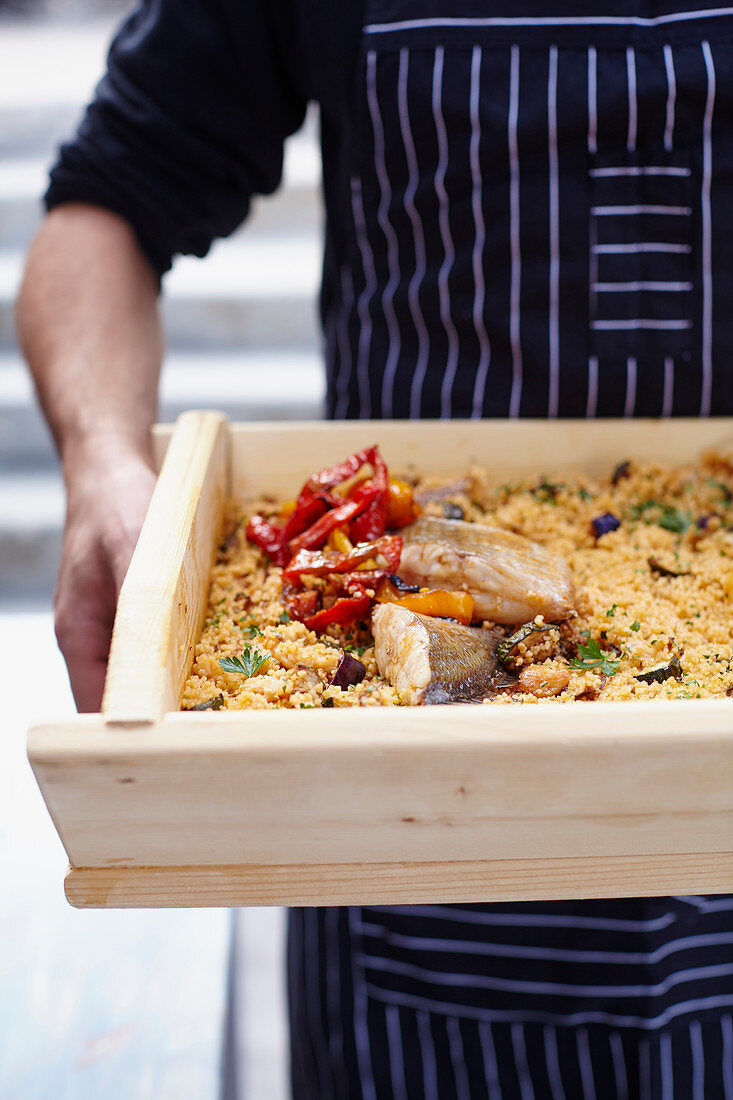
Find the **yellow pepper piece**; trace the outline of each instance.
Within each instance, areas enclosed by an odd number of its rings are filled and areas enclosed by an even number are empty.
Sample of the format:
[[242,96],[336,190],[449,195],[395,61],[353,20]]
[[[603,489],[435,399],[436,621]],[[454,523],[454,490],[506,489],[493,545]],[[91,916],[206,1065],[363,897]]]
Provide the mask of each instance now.
[[386,524],[388,529],[398,528],[411,522],[416,518],[418,511],[414,501],[412,487],[404,481],[390,477],[388,487],[388,506]]
[[344,554],[351,552],[353,549],[353,545],[347,535],[343,527],[336,527],[330,533],[328,537],[327,544],[329,548]]

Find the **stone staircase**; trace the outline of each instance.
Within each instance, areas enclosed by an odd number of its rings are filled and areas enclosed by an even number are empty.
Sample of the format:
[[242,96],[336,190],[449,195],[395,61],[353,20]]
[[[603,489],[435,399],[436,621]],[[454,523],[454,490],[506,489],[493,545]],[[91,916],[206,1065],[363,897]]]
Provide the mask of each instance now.
[[[233,420],[313,418],[321,415],[324,394],[315,299],[320,270],[320,164],[315,137],[315,119],[309,118],[304,129],[287,144],[283,187],[276,197],[258,201],[246,226],[227,240],[216,243],[207,259],[181,258],[166,278],[164,308],[169,345],[161,385],[160,420],[171,421],[187,407],[219,408]],[[63,492],[48,431],[37,409],[28,374],[15,347],[12,314],[25,251],[39,223],[47,168],[57,145],[72,129],[101,69],[111,26],[110,18],[96,17],[90,21],[38,22],[17,19],[0,21],[0,605],[49,604],[57,566],[63,517]]]

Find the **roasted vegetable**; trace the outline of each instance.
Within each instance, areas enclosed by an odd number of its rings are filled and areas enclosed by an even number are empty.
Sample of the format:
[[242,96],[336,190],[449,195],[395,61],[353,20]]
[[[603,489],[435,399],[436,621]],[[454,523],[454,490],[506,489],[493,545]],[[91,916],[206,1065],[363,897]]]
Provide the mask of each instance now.
[[512,651],[516,646],[534,634],[549,630],[555,624],[538,624],[532,621],[522,625],[511,635],[503,640],[499,645],[497,651],[497,657],[503,664],[509,659]]
[[330,686],[338,687],[342,690],[346,690],[350,686],[354,686],[361,682],[366,676],[366,668],[364,664],[356,658],[344,651],[339,664],[330,682]]
[[674,577],[687,576],[691,575],[691,570],[674,570],[667,567],[660,563],[654,556],[648,558],[648,564],[651,572],[661,577]]
[[635,680],[649,684],[654,683],[662,683],[668,679],[673,678],[678,680],[682,678],[682,672],[680,660],[678,655],[674,654],[666,664],[659,665],[635,675]]
[[605,513],[593,519],[591,523],[595,537],[599,538],[604,535],[616,530],[621,526],[621,522],[616,516],[611,513]]
[[224,697],[221,693],[206,701],[185,709],[192,711],[220,710],[224,705]]
[[334,550],[312,550],[302,549],[294,556],[283,573],[284,580],[297,581],[302,575],[323,576],[331,573],[352,572],[370,559],[383,560],[389,572],[393,572],[399,565],[402,548],[402,540],[400,536],[390,535],[369,542],[357,544],[344,553]]
[[631,470],[629,461],[625,461],[616,466],[613,472],[611,480],[612,485],[615,487],[621,480],[629,477]]
[[419,513],[419,509],[414,500],[413,489],[407,482],[390,477],[388,481],[388,498],[386,524],[388,529],[395,529],[406,525],[414,521]]
[[373,602],[372,597],[365,595],[359,595],[354,597],[338,598],[331,607],[322,610],[304,620],[305,627],[318,633],[330,624],[348,625],[365,617]]
[[393,603],[419,614],[428,616],[453,619],[464,625],[469,625],[472,620],[474,605],[473,597],[468,593],[460,591],[439,590],[423,590],[394,598],[385,598],[380,594],[380,602]]

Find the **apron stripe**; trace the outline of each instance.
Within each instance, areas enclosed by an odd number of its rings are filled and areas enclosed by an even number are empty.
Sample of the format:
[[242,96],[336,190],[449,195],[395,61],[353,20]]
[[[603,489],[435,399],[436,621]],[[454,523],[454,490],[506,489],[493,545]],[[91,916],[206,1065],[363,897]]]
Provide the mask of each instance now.
[[502,1100],[502,1095],[495,1046],[490,1025],[485,1022],[478,1024],[478,1030],[483,1062],[484,1074],[491,1100]]
[[702,209],[702,284],[703,292],[702,315],[702,388],[700,416],[709,416],[711,409],[712,381],[712,312],[711,213],[712,149],[712,122],[716,89],[716,74],[711,50],[708,42],[702,42],[702,48],[706,68],[708,85],[705,112],[703,124],[703,155],[701,203]]
[[592,250],[597,255],[617,255],[653,252],[676,254],[689,254],[691,250],[691,245],[663,242],[636,242],[632,243],[597,244],[593,245]]
[[546,1068],[551,1092],[550,1100],[567,1100],[560,1069],[556,1028],[546,1025],[543,1029],[543,1036]]
[[372,326],[370,306],[377,289],[377,280],[373,255],[366,231],[361,181],[357,178],[352,178],[351,184],[352,198],[352,209],[356,240],[361,257],[365,280],[364,287],[359,296],[357,308],[360,323],[357,360],[357,375],[359,395],[359,416],[364,419],[371,419],[371,395],[369,375],[369,356],[372,333]]
[[374,136],[375,169],[380,191],[380,199],[377,215],[378,222],[387,241],[387,254],[389,278],[383,290],[381,299],[388,330],[388,351],[382,384],[381,413],[384,418],[392,418],[394,380],[400,352],[400,331],[394,307],[394,295],[399,282],[398,243],[395,231],[389,219],[389,210],[392,194],[385,159],[384,131],[380,111],[376,85],[376,51],[369,51],[367,58],[367,98]]
[[329,1033],[328,1037],[330,1058],[336,1084],[336,1096],[340,1099],[348,1096],[348,1073],[345,1060],[342,1008],[344,997],[341,982],[341,954],[340,919],[339,910],[330,908],[325,911],[325,971],[327,1014]]
[[520,53],[518,45],[511,48],[510,77],[510,92],[508,116],[508,136],[510,167],[510,238],[511,260],[510,289],[510,338],[512,357],[512,384],[509,409],[509,416],[513,418],[519,415],[521,400],[523,370],[521,340],[521,255],[520,208],[518,133],[518,115],[520,76]]
[[662,417],[669,417],[672,415],[673,405],[674,381],[674,360],[669,356],[664,359],[664,388],[663,392]]
[[576,1033],[576,1042],[579,1067],[583,1091],[583,1100],[596,1100],[596,1093],[594,1079],[594,1074],[587,1030],[583,1028],[579,1028]]
[[627,375],[626,396],[624,410],[624,416],[628,418],[634,415],[636,400],[637,370],[637,360],[633,357],[627,358]]
[[705,1100],[705,1060],[700,1021],[693,1021],[690,1026],[690,1039],[692,1063],[692,1100]]
[[448,338],[448,355],[440,393],[442,418],[451,418],[451,395],[458,359],[458,337],[451,314],[450,297],[448,279],[455,260],[455,254],[449,225],[449,201],[445,186],[445,180],[449,156],[446,129],[441,107],[444,57],[444,49],[440,46],[435,49],[432,88],[432,110],[438,139],[439,157],[434,180],[434,185],[439,204],[438,217],[444,256],[438,276],[441,320]]
[[660,1066],[661,1088],[661,1100],[674,1100],[674,1067],[672,1051],[672,1043],[670,1034],[666,1033],[660,1037]]
[[460,1021],[455,1017],[451,1017],[446,1021],[446,1025],[451,1063],[455,1082],[456,1092],[457,1097],[470,1097],[470,1085],[466,1063],[460,1027]]
[[557,129],[557,99],[558,53],[557,46],[552,46],[549,52],[548,89],[549,198],[550,210],[549,232],[550,236],[549,295],[549,368],[550,372],[547,416],[552,419],[558,415],[559,387],[559,290],[560,268],[559,239],[559,195]]
[[405,1079],[402,1037],[400,1023],[400,1010],[395,1007],[390,1007],[385,1011],[391,1084],[394,1100],[406,1100],[407,1094]]
[[363,32],[368,35],[379,35],[414,30],[442,28],[540,27],[631,26],[651,28],[674,23],[727,17],[733,15],[733,7],[716,8],[674,12],[651,18],[636,16],[607,15],[585,16],[509,17],[438,17],[400,20],[392,22],[367,24]]
[[335,419],[343,419],[347,416],[350,401],[349,386],[352,372],[351,351],[348,336],[348,325],[353,303],[353,272],[347,268],[341,270],[341,292],[342,298],[339,318],[337,324],[336,340],[339,364],[335,385],[336,402],[335,409]]
[[626,1069],[626,1064],[622,1039],[618,1032],[612,1032],[609,1037],[617,1096],[619,1100],[628,1100],[628,1079]]
[[635,51],[632,47],[628,47],[626,52],[629,113],[627,139],[627,151],[631,153],[636,152],[637,128],[637,100]]
[[409,68],[409,51],[403,47],[400,52],[398,83],[398,106],[401,134],[405,149],[409,175],[408,183],[404,197],[405,207],[412,227],[416,261],[415,270],[408,287],[408,299],[411,315],[418,337],[418,353],[411,385],[410,404],[410,417],[417,419],[421,413],[422,391],[427,369],[429,349],[429,334],[420,305],[419,294],[426,270],[426,253],[423,226],[415,205],[415,196],[419,179],[419,172],[410,125],[407,91]]
[[724,1083],[724,1100],[733,1100],[733,1021],[730,1015],[726,1015],[721,1021],[723,1057],[722,1058]]
[[589,153],[594,156],[597,152],[597,57],[596,48],[591,46],[588,50],[588,135],[587,140]]
[[471,126],[470,157],[472,184],[472,209],[475,227],[475,234],[472,255],[474,281],[473,322],[479,342],[479,362],[474,386],[473,415],[477,419],[483,415],[483,404],[491,352],[489,339],[484,320],[485,286],[483,262],[486,236],[482,205],[482,177],[480,161],[480,82],[482,58],[482,48],[477,46],[472,50],[470,100],[469,105]]
[[325,1100],[328,1096],[335,1098],[334,1083],[331,1075],[332,1069],[329,1050],[325,1041],[321,997],[321,985],[320,981],[321,965],[319,914],[316,909],[305,909],[303,918],[304,938],[304,964],[305,992],[307,1000],[306,1011],[308,1019],[308,1031],[312,1045],[319,1083],[319,1096]]
[[417,1021],[420,1052],[422,1064],[423,1086],[425,1100],[438,1100],[439,1096],[438,1092],[437,1067],[434,1042],[431,1030],[431,1020],[428,1012],[420,1011],[417,1015]]
[[598,357],[592,355],[588,362],[588,393],[586,409],[586,418],[595,418],[597,413],[598,387]]
[[519,1081],[521,1100],[535,1100],[535,1094],[532,1086],[523,1026],[515,1023],[511,1028],[511,1041],[515,1067]]
[[[410,913],[415,916],[448,921],[452,923],[467,923],[482,926],[495,926],[576,929],[617,932],[649,933],[664,930],[676,922],[675,913],[669,912],[647,919],[637,919],[587,916],[580,914],[537,913],[518,911],[483,911],[423,904],[410,906]],[[374,911],[377,915],[384,913],[399,916],[404,914],[404,906],[378,906]],[[713,907],[714,903],[708,902],[707,906]]]
[[358,962],[355,946],[359,941],[357,922],[357,910],[351,907],[348,911],[348,932],[350,941],[353,991],[353,1018],[358,1070],[362,1100],[378,1100],[375,1089],[371,1055],[370,1034],[367,1017],[367,996],[368,988],[364,979],[364,974]]
[[664,135],[664,147],[666,151],[671,152],[673,148],[673,137],[675,121],[676,80],[672,48],[670,44],[666,44],[663,49],[668,91],[667,92],[665,128]]

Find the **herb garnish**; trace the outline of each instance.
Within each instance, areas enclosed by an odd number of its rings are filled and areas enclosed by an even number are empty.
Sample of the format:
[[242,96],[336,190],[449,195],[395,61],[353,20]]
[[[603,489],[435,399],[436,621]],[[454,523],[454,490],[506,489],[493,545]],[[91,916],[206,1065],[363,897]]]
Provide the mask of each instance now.
[[[630,506],[629,511],[630,518],[635,520],[644,518],[646,523],[655,523],[659,526],[673,533],[683,534],[692,524],[692,519],[690,515],[672,506],[656,500],[646,500]],[[660,514],[649,517],[650,510]]]
[[291,621],[290,617],[287,611],[283,611],[279,618],[279,622],[284,624],[292,622]]
[[636,619],[630,626],[630,630],[637,632],[640,630],[641,626],[640,622]]
[[252,623],[247,627],[243,627],[243,634],[251,639],[256,638],[254,637],[262,636],[262,632],[256,624]]
[[269,659],[269,654],[264,654],[246,644],[240,657],[219,659],[219,663],[223,671],[233,673],[243,674],[250,677],[256,674],[259,670]]
[[587,671],[599,669],[602,674],[612,676],[618,671],[620,662],[609,659],[607,653],[601,650],[599,642],[592,638],[589,631],[581,631],[582,635],[587,641],[578,645],[578,657],[568,663],[572,669],[580,671]]

